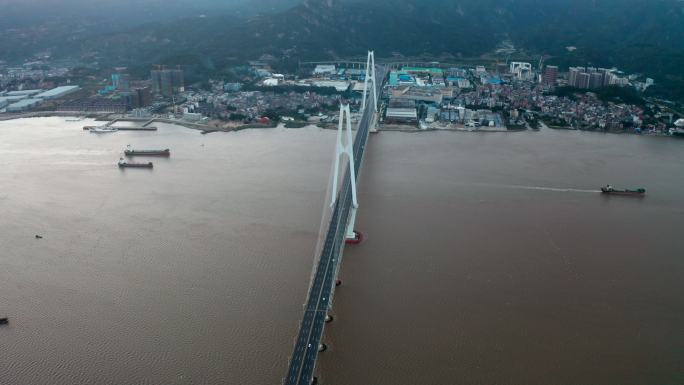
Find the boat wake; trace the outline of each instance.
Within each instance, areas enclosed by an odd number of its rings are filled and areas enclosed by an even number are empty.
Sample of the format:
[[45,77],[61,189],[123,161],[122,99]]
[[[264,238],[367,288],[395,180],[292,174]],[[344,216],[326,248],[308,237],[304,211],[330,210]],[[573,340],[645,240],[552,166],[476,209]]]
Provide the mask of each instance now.
[[497,188],[505,188],[512,189],[531,190],[546,191],[557,192],[564,192],[587,193],[597,193],[601,190],[596,190],[568,188],[553,187],[541,186],[534,186],[512,185],[488,185],[486,186]]

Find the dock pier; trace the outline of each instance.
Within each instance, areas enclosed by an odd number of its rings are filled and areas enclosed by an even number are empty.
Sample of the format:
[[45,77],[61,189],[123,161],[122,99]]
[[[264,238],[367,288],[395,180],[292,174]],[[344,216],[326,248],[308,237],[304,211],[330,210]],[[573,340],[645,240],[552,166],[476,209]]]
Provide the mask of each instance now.
[[157,127],[155,126],[134,126],[116,127],[109,125],[105,125],[103,126],[84,126],[83,129],[87,131],[92,129],[104,127],[111,128],[115,128],[119,131],[157,131]]

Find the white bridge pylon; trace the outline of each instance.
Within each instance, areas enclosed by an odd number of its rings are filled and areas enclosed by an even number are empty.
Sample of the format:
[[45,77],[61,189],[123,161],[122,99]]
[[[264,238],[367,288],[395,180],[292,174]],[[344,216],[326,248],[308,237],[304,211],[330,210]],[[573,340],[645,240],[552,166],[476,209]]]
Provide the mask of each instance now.
[[[340,104],[340,113],[337,136],[336,153],[334,169],[332,193],[332,197],[330,206],[333,208],[337,200],[338,188],[338,182],[341,172],[340,165],[342,157],[346,155],[348,162],[347,162],[351,179],[352,201],[351,215],[348,224],[345,235],[346,239],[356,239],[357,236],[354,230],[356,215],[358,204],[356,183],[355,164],[353,149],[351,114],[349,104]],[[345,140],[343,140],[343,130],[344,134]]]
[[[362,103],[361,108],[361,113],[365,112],[366,104],[369,92],[369,85],[373,86],[372,87],[373,105],[375,115],[378,113],[378,103],[376,81],[376,76],[374,55],[374,51],[368,51],[368,53],[364,83],[364,87]],[[375,116],[370,127],[370,132],[377,132],[375,125]]]

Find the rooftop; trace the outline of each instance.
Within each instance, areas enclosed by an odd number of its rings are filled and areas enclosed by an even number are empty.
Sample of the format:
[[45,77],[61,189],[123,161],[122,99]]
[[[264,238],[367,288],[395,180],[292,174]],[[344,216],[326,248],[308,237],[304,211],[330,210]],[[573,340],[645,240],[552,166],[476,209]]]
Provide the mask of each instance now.
[[63,94],[69,92],[73,91],[79,88],[79,87],[75,85],[70,85],[72,86],[63,86],[59,87],[40,93],[34,97],[41,98],[49,98],[58,96]]
[[43,91],[42,89],[34,89],[32,90],[10,91],[5,94],[8,96],[13,96],[32,95],[37,94]]
[[24,99],[17,102],[8,106],[8,108],[18,108],[29,107],[35,105],[35,104],[43,102],[43,100],[41,99],[32,98],[30,99]]

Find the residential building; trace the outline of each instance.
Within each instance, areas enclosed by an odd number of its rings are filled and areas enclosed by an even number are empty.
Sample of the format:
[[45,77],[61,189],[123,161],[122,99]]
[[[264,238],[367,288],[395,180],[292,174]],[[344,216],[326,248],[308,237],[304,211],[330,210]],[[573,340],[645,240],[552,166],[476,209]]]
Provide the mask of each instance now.
[[590,74],[585,72],[582,72],[577,75],[577,79],[575,87],[583,89],[588,89],[590,85]]
[[159,69],[151,71],[152,89],[153,93],[169,97],[184,91],[184,75],[182,69]]
[[543,77],[543,81],[545,84],[554,86],[556,83],[558,75],[558,67],[556,66],[546,66]]

